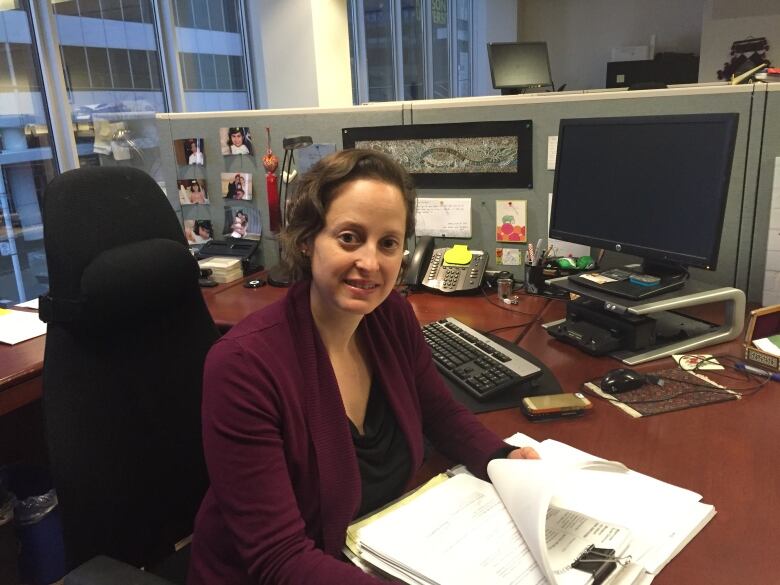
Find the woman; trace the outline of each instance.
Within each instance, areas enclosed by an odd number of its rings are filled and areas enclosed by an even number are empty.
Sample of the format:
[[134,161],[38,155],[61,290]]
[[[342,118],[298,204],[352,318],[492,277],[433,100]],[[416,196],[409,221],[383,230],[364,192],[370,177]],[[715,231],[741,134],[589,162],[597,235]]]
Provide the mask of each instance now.
[[409,303],[393,290],[401,269],[404,240],[414,232],[414,189],[406,172],[384,154],[363,150],[345,150],[319,161],[300,182],[283,237],[283,255],[297,280],[284,299],[247,317],[217,342],[208,355],[204,373],[203,423],[205,455],[212,483],[196,520],[189,583],[273,583],[372,584],[380,582],[340,558],[348,523],[355,518],[401,495],[423,460],[423,432],[446,457],[466,463],[472,472],[485,479],[487,462],[494,457],[534,457],[533,450],[508,447],[453,398],[438,373]]
[[189,155],[188,162],[189,165],[204,165],[204,159],[203,154],[200,149],[199,140],[194,140],[190,142],[190,148],[191,154]]

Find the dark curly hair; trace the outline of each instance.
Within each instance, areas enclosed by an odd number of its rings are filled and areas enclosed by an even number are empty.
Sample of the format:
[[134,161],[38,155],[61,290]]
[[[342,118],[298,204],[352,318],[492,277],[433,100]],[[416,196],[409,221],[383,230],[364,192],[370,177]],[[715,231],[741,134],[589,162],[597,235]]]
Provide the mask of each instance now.
[[332,200],[346,184],[359,179],[371,179],[397,187],[403,196],[406,212],[405,238],[413,236],[415,225],[414,209],[416,193],[412,178],[404,168],[387,155],[378,151],[363,149],[348,149],[328,155],[316,163],[300,180],[294,195],[287,207],[287,223],[281,235],[282,260],[294,280],[311,278],[310,258],[303,254],[303,248],[311,243],[325,225],[325,216]]

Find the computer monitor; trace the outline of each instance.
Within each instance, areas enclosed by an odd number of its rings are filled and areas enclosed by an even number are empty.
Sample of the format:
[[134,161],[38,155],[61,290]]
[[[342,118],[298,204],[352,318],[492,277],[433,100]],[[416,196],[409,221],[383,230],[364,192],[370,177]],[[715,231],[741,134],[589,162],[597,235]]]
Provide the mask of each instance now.
[[644,259],[643,272],[664,278],[674,278],[687,273],[686,267],[716,270],[728,191],[738,119],[737,113],[571,119],[560,120],[549,234],[552,238],[635,255]]
[[528,88],[552,86],[552,82],[547,49],[547,44],[543,42],[514,42],[512,43],[488,43],[487,48],[493,88],[502,90],[502,94],[517,94]]

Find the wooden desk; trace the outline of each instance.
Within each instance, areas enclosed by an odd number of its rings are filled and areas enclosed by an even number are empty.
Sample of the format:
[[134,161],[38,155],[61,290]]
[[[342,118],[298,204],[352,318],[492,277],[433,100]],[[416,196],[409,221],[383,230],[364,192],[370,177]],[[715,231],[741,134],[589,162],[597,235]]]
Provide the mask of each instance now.
[[[656,578],[657,585],[698,584],[772,583],[780,581],[775,550],[776,527],[780,522],[780,393],[780,385],[773,383],[754,395],[744,399],[634,420],[613,406],[597,400],[592,411],[582,418],[531,424],[515,409],[480,414],[480,419],[502,437],[520,431],[536,439],[553,438],[605,458],[621,461],[635,470],[703,494],[703,500],[716,506],[718,514],[703,530]],[[507,340],[519,339],[519,345],[531,352],[552,369],[565,391],[578,391],[583,381],[594,378],[619,365],[616,360],[606,357],[594,358],[549,337],[539,325],[562,317],[565,304],[539,297],[521,297],[520,303],[507,311],[481,297],[452,297],[415,293],[408,297],[422,324],[451,315],[480,331],[507,327],[496,333]],[[21,395],[20,401],[39,394],[43,337],[9,348],[0,348],[0,382],[14,381],[0,395],[15,388]],[[218,324],[228,325],[284,295],[286,291],[267,286],[259,289],[243,289],[240,281],[232,286],[222,286],[205,292],[207,304]],[[434,453],[417,476],[421,481],[453,463]],[[710,348],[708,352],[739,354],[739,341]],[[666,359],[638,368],[647,371],[670,366],[673,361]],[[11,355],[18,359],[14,367],[6,358]],[[26,382],[32,385],[34,390],[24,390]]]

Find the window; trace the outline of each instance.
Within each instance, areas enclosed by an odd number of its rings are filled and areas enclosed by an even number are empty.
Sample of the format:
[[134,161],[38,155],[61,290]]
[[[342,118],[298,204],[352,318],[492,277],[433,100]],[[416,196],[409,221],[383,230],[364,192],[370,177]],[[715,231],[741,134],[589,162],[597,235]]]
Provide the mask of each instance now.
[[50,141],[50,127],[46,113],[46,104],[41,92],[40,69],[33,48],[29,17],[29,6],[25,0],[20,0],[14,9],[0,9],[0,306],[15,304],[35,297],[47,290],[47,274],[44,251],[40,202],[44,186],[55,176],[56,163]]
[[[71,122],[77,154],[68,140],[61,140],[63,167],[123,164],[140,167],[159,179],[161,175],[156,113],[170,110],[170,101],[179,105],[183,94],[187,110],[244,109],[251,106],[251,86],[247,66],[242,0],[169,0],[172,11],[156,11],[167,5],[151,0],[8,0],[0,3],[0,210],[0,306],[28,299],[46,291],[46,270],[39,203],[45,186],[58,173],[48,115],[57,116],[59,129]],[[47,108],[41,81],[43,74],[50,78],[51,68],[62,66],[68,103],[51,102]],[[176,39],[178,46],[174,47],[181,64],[181,77],[164,80],[158,37]],[[60,45],[52,48],[49,36],[40,34],[42,47],[36,47],[31,28],[43,17],[54,21]],[[37,51],[48,56],[39,66]],[[165,94],[171,88],[173,100]],[[50,56],[59,51],[59,60]]]
[[471,95],[472,0],[350,0],[350,40],[355,102],[445,98]]
[[179,61],[182,73],[187,111],[204,111],[246,109],[251,107],[245,49],[244,35],[239,24],[240,6],[238,0],[174,0],[177,38],[179,47]]
[[159,170],[151,163],[160,159],[145,153],[148,148],[157,146],[156,127],[153,114],[166,111],[167,106],[160,82],[160,56],[153,21],[153,10],[150,0],[68,0],[52,4],[60,42],[60,50],[66,86],[69,93],[72,123],[81,165],[101,164],[100,156],[143,168],[153,176],[159,175]]

